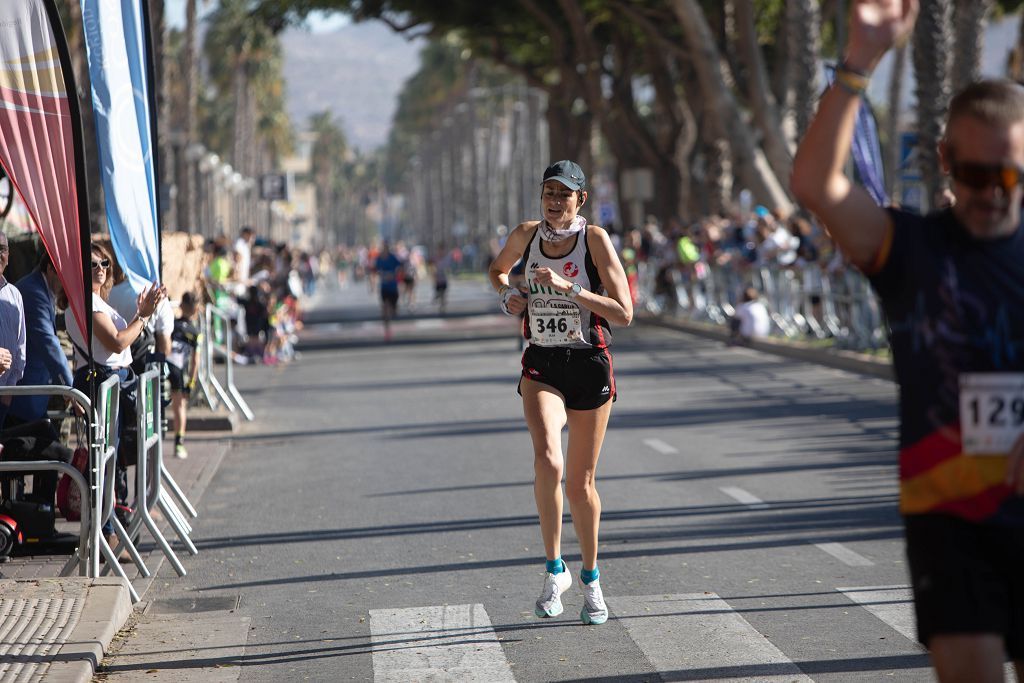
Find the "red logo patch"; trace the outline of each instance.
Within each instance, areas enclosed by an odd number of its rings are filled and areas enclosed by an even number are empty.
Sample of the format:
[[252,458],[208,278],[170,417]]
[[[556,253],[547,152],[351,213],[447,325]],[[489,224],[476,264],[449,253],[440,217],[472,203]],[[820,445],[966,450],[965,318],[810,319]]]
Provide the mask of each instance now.
[[572,262],[567,262],[563,267],[563,272],[565,276],[570,277],[574,277],[578,275],[579,271],[578,267]]

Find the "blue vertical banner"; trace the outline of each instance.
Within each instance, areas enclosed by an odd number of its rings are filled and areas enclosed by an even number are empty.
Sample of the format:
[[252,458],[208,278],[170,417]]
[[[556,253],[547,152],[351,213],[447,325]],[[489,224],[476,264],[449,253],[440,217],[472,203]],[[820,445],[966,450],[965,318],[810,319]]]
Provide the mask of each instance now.
[[101,175],[105,195],[107,225],[117,260],[124,270],[134,291],[140,294],[150,283],[160,280],[159,233],[155,166],[152,141],[149,72],[146,61],[146,28],[141,0],[81,0]]

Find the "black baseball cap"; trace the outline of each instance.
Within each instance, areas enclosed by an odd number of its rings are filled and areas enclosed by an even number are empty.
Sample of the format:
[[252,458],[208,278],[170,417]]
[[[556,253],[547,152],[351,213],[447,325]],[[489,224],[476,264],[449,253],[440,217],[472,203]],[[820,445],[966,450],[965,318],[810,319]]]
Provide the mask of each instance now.
[[586,185],[586,177],[581,167],[576,163],[570,160],[562,160],[552,164],[544,171],[542,183],[551,180],[555,180],[561,183],[570,189],[580,191],[584,189]]

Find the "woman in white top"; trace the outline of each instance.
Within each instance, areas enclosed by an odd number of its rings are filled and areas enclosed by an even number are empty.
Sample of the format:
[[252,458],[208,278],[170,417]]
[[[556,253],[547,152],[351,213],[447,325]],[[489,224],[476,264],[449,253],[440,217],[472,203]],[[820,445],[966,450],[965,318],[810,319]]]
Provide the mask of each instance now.
[[[91,250],[92,330],[91,350],[95,363],[116,370],[123,381],[129,378],[127,369],[132,363],[130,346],[141,333],[149,319],[166,295],[166,289],[155,283],[138,297],[136,314],[129,322],[107,303],[106,298],[114,284],[111,274],[112,257],[105,247],[99,244],[93,244]],[[74,316],[67,316],[67,329],[75,348],[76,367],[80,373],[88,360],[84,357],[85,337]]]
[[[111,254],[103,245],[94,243],[91,248],[92,330],[91,351],[95,364],[107,368],[119,377],[124,401],[132,400],[126,390],[134,385],[134,377],[130,367],[132,360],[130,346],[140,334],[167,292],[163,287],[155,283],[138,298],[137,314],[129,322],[107,303],[106,298],[114,284],[110,269],[113,261]],[[67,330],[75,348],[76,368],[74,386],[89,395],[92,389],[88,380],[89,364],[85,355],[85,335],[73,316],[66,316]],[[127,471],[119,457],[115,473],[115,494],[119,505],[126,506],[128,497]],[[102,528],[110,544],[116,547],[118,541],[112,535],[112,526],[109,521]],[[119,418],[118,432],[122,435],[128,426],[125,420]]]
[[[632,303],[625,274],[605,229],[591,225],[578,213],[587,198],[585,175],[577,163],[567,160],[554,163],[543,174],[541,200],[542,220],[524,222],[513,230],[489,270],[491,284],[500,293],[502,310],[511,316],[525,312],[523,332],[530,344],[525,351],[519,389],[534,449],[535,493],[547,563],[544,587],[534,609],[538,617],[555,617],[563,611],[560,595],[572,584],[571,574],[561,557],[562,477],[565,473],[565,495],[569,502],[583,565],[580,575],[584,604],[580,617],[584,624],[602,624],[609,616],[598,579],[597,554],[601,504],[595,485],[595,471],[616,391],[610,350],[611,324],[626,326],[632,321]],[[509,285],[509,271],[522,258],[527,291]],[[569,434],[567,458],[561,452],[561,430],[567,424]]]

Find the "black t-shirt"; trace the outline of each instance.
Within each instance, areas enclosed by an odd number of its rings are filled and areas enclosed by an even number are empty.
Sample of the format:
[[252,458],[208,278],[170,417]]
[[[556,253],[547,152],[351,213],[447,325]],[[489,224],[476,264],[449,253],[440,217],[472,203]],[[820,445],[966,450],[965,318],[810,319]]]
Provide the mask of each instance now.
[[1004,482],[1007,457],[963,455],[960,434],[959,382],[961,373],[1002,372],[1024,373],[1024,226],[1008,237],[990,240],[973,239],[948,209],[924,217],[891,209],[894,227],[891,251],[883,268],[869,279],[880,297],[888,321],[896,375],[900,386],[900,453],[901,509],[905,514],[946,513],[972,520],[1024,526],[1024,498],[1012,495]]

